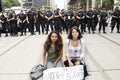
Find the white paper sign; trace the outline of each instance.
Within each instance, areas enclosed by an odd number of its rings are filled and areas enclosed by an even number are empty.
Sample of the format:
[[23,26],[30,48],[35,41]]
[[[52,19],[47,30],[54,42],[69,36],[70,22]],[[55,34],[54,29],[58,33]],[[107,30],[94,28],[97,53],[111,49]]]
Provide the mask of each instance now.
[[43,72],[43,80],[82,80],[84,78],[84,74],[83,65],[79,65],[77,66],[70,67],[66,67],[52,68],[48,69]]

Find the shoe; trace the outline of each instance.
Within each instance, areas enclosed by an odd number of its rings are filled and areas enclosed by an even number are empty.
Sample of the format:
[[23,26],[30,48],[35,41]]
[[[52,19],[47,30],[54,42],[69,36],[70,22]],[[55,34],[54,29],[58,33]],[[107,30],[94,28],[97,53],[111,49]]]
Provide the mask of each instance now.
[[117,33],[120,33],[118,30]]
[[90,30],[88,33],[91,34]]
[[5,37],[9,36],[7,35],[6,33]]
[[106,34],[106,32],[102,32],[105,34]]
[[19,35],[22,36],[23,36],[23,34]]
[[95,34],[95,32],[92,33]]

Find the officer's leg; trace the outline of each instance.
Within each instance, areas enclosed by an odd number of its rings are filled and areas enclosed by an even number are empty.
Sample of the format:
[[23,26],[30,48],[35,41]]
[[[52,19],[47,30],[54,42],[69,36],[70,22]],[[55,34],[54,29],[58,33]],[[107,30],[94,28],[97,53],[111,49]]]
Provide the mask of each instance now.
[[68,30],[69,22],[67,19],[66,23],[66,27],[65,30],[66,28],[66,32],[68,35]]
[[103,33],[107,33],[105,31],[106,22],[104,21],[103,21]]
[[23,25],[23,29],[25,36],[26,34],[26,32],[27,24],[26,21]]
[[116,25],[117,29],[117,33],[120,33],[119,31],[120,23],[119,24],[120,21],[118,19],[117,22],[117,27]]
[[56,32],[57,30],[58,25],[57,27],[57,21],[54,21],[54,26]]
[[116,21],[115,23],[115,20],[113,20],[111,28],[111,34],[113,32],[115,25]]
[[90,20],[88,20],[87,23],[88,28],[88,32],[91,33],[90,30]]
[[36,30],[40,35],[40,22],[36,22]]
[[46,34],[48,34],[49,24],[48,20],[47,22],[46,20]]
[[100,20],[99,25],[99,30],[98,28],[100,34],[102,23]]
[[43,21],[41,21],[41,22],[42,34],[44,34],[44,31],[45,25]]
[[31,35],[34,35],[34,21],[31,21],[30,24]]
[[84,33],[84,28],[83,21],[81,21],[81,33]]
[[50,21],[50,23],[51,31],[55,30],[53,29],[53,25],[54,25],[52,21]]
[[79,30],[80,21],[78,19],[76,22],[76,26],[78,27]]
[[61,34],[62,34],[62,29],[61,20],[59,20],[58,25],[58,29]]
[[17,31],[17,27],[15,23],[12,24],[13,28],[13,32],[15,36],[18,36]]
[[23,34],[23,23],[19,23],[21,34],[20,36],[24,35]]
[[94,23],[94,19],[91,19],[91,26],[93,34],[94,34],[94,28],[95,30]]

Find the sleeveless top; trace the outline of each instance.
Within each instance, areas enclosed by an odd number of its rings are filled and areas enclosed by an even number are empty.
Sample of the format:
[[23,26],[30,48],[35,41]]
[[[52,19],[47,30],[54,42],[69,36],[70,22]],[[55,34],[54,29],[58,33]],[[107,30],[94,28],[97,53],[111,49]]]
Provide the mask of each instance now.
[[47,58],[49,61],[53,62],[57,59],[59,55],[56,55],[55,50],[54,48],[50,47],[47,53],[48,53]]
[[77,58],[82,57],[83,59],[85,52],[85,47],[84,40],[82,39],[77,41],[80,41],[80,44],[77,46],[73,46],[72,47],[71,42],[68,38],[66,41],[66,56],[69,56],[71,59],[75,57]]

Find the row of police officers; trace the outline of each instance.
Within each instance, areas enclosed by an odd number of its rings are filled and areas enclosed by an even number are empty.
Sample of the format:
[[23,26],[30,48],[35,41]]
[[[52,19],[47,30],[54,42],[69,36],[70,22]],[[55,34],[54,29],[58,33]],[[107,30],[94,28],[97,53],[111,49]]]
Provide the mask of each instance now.
[[[43,13],[44,12],[38,11],[39,12],[32,11],[31,7],[30,9],[29,7],[28,12],[24,13],[22,9],[19,14],[16,15],[14,11],[10,10],[8,16],[9,17],[5,17],[3,13],[3,11],[1,15],[0,16],[0,23],[2,24],[2,28],[4,31],[6,35],[4,36],[8,36],[8,32],[9,32],[11,36],[18,36],[18,26],[21,33],[20,37],[21,36],[24,35],[22,34],[26,35],[27,28],[31,35],[34,35],[36,30],[39,34],[48,34],[49,31],[54,31],[54,30],[60,33],[62,33],[62,31],[66,31],[66,33],[68,33],[71,27],[76,26],[80,29],[81,33],[88,31],[88,33],[91,33],[91,31],[94,35],[96,28],[96,27],[99,22],[99,26],[98,30],[100,34],[101,30],[102,29],[103,29],[103,33],[106,33],[105,29],[107,24],[106,22],[108,18],[108,14],[104,7],[102,10],[97,10],[94,8],[90,7],[88,11],[84,10],[81,8],[80,7],[77,11],[72,9],[68,9],[66,12],[63,8],[62,10],[58,9],[54,10],[54,14],[50,9],[50,6],[47,11]],[[112,12],[111,17],[112,17],[111,22],[111,33],[113,32],[115,25],[117,28],[117,33],[119,33],[120,17],[120,11],[119,7],[116,7],[114,11]],[[88,27],[87,31],[86,28],[86,27]],[[18,24],[19,22],[19,26]],[[1,35],[1,31],[0,33]]]

